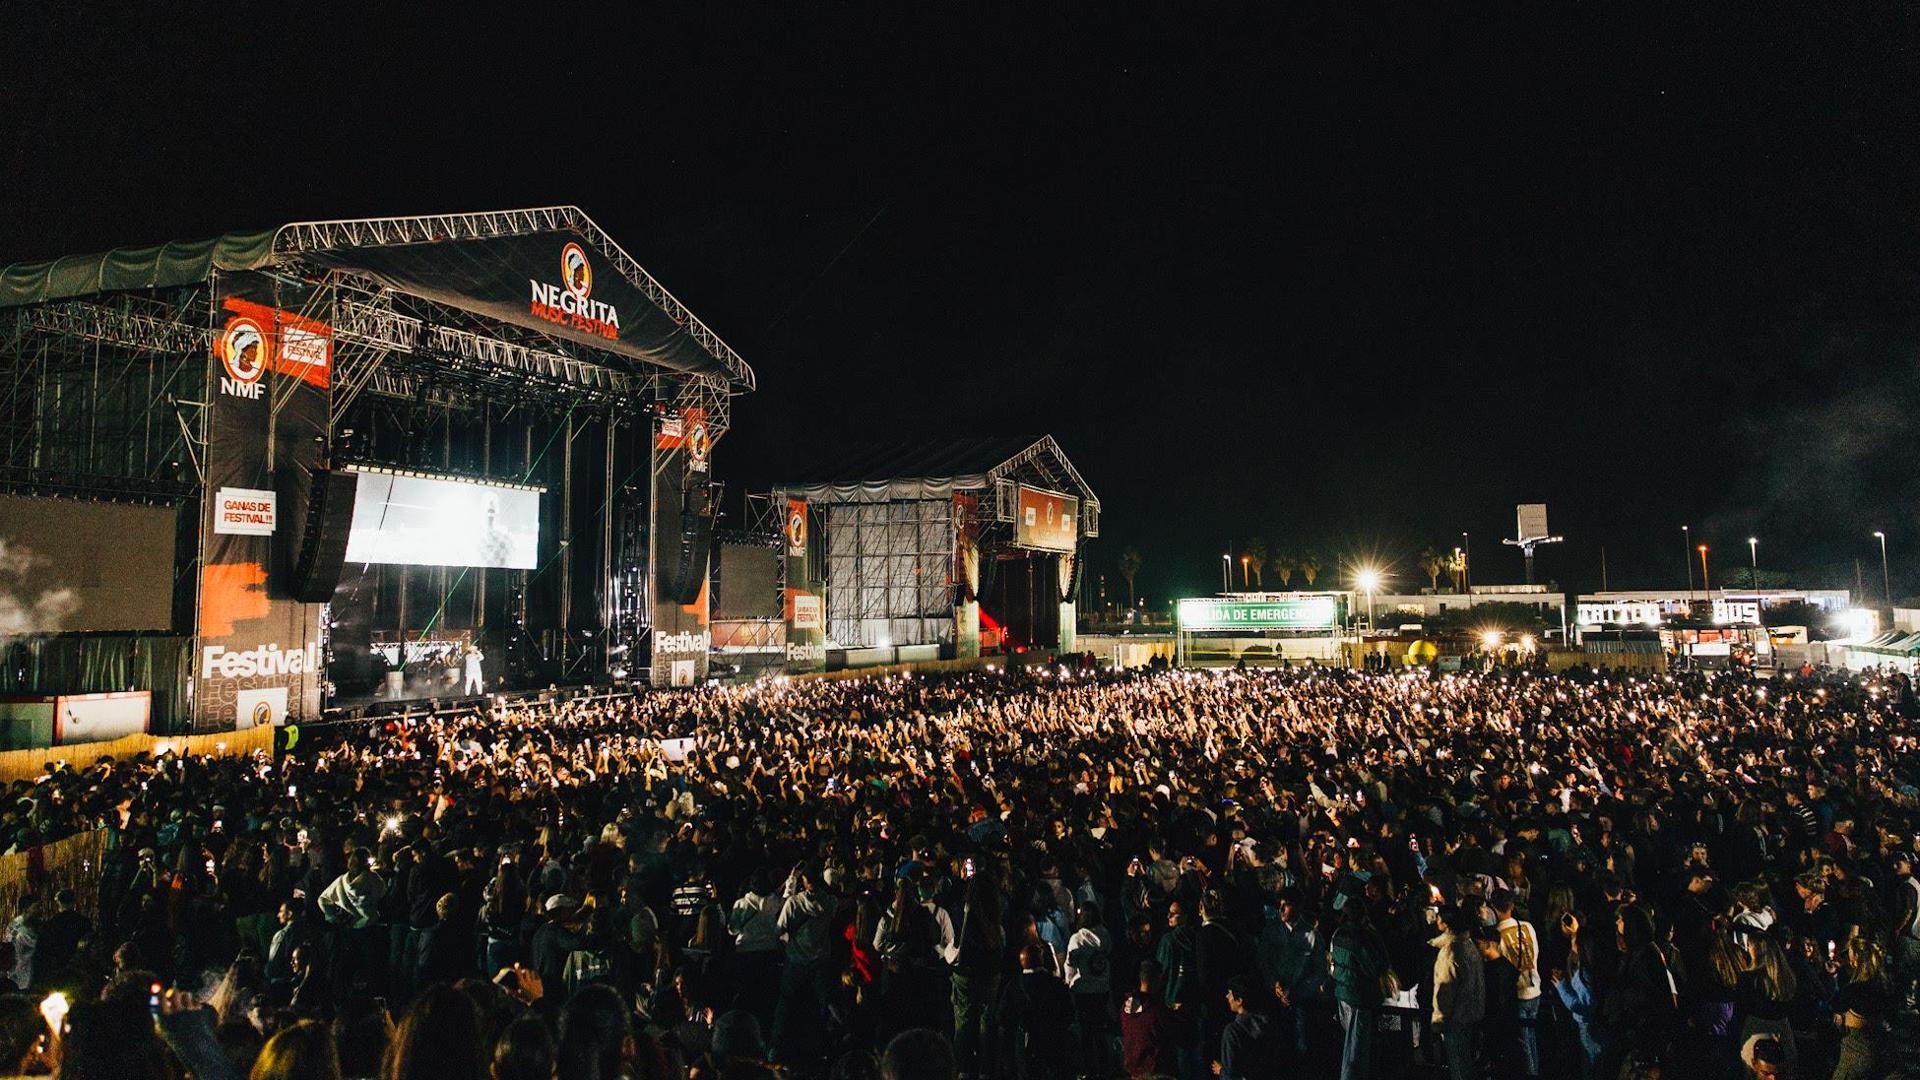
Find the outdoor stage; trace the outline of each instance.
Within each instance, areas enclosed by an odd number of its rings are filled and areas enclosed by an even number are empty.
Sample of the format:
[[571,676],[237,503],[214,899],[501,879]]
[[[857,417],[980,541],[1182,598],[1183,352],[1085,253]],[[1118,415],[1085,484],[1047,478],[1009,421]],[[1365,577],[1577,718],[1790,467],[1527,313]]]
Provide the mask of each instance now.
[[5,267],[0,283],[0,544],[22,570],[0,581],[0,695],[52,695],[135,688],[148,694],[150,732],[217,731],[318,720],[327,704],[447,696],[450,678],[466,693],[473,663],[488,692],[626,678],[688,684],[705,679],[708,655],[708,555],[713,517],[712,446],[730,428],[731,398],[754,388],[752,369],[577,208],[290,224],[275,230]]

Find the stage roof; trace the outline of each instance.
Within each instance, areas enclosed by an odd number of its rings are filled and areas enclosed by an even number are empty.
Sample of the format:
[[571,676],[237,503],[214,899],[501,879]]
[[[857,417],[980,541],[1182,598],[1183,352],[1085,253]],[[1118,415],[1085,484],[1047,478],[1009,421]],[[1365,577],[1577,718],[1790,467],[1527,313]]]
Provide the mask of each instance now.
[[[1078,497],[1086,508],[1083,518],[1090,536],[1098,534],[1099,500],[1051,436],[1029,437],[979,436],[930,441],[904,442],[844,448],[816,462],[798,465],[790,479],[774,485],[774,492],[819,503],[845,503],[947,498],[956,492],[992,492],[1001,484],[1023,484]],[[996,497],[995,508],[1011,514],[1011,501],[1002,507]]]
[[0,267],[0,307],[21,306],[106,293],[188,286],[207,280],[215,271],[337,272],[370,280],[390,290],[532,329],[562,340],[722,383],[734,390],[751,390],[755,381],[750,367],[575,206],[486,213],[295,223],[267,232],[231,233],[215,239],[120,250]]

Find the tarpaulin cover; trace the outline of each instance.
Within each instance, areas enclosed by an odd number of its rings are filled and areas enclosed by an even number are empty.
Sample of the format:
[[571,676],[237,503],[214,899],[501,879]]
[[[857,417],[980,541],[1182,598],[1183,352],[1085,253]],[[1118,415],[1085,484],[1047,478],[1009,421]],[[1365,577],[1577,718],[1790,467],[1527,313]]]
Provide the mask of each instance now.
[[[298,259],[366,276],[395,290],[679,372],[727,376],[727,368],[689,335],[688,330],[626,279],[611,260],[575,231],[557,230],[474,239],[302,250]],[[107,292],[183,286],[206,281],[213,269],[232,271],[261,269],[274,265],[273,232],[259,232],[13,265],[0,270],[0,306],[16,306]]]
[[213,267],[225,270],[257,269],[271,262],[273,232],[232,233],[210,240],[175,242],[151,247],[118,249],[100,254],[69,256],[47,261],[15,264],[0,270],[0,307],[23,305],[112,291],[176,287],[207,281]]

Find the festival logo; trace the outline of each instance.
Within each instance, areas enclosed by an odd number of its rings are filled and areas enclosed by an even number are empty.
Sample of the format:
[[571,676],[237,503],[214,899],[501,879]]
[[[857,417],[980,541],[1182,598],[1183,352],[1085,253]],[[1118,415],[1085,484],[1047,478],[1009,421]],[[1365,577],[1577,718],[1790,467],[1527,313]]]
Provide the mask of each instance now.
[[532,315],[574,331],[611,340],[619,340],[620,324],[618,312],[611,304],[591,299],[593,272],[588,254],[579,243],[569,242],[562,249],[560,261],[560,280],[558,284],[530,279]]
[[566,290],[578,300],[588,300],[592,287],[592,269],[583,248],[578,243],[567,243],[562,250],[562,279]]
[[806,503],[790,499],[786,524],[787,552],[790,557],[801,557],[806,554],[807,532]]
[[698,472],[706,469],[712,445],[712,439],[709,427],[705,423],[703,419],[695,418],[691,422],[686,441],[690,467]]
[[269,345],[266,332],[255,319],[244,316],[236,316],[229,319],[216,345],[216,352],[227,374],[219,379],[222,392],[230,396],[247,399],[259,399],[264,388],[259,381],[267,366]]

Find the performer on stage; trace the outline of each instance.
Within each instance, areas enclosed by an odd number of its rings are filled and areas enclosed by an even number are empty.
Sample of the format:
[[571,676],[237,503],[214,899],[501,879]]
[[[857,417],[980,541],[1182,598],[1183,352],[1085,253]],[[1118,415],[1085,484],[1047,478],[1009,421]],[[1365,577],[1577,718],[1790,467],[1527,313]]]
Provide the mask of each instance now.
[[470,646],[465,657],[465,694],[484,694],[484,681],[482,671],[482,663],[484,655],[477,646]]

